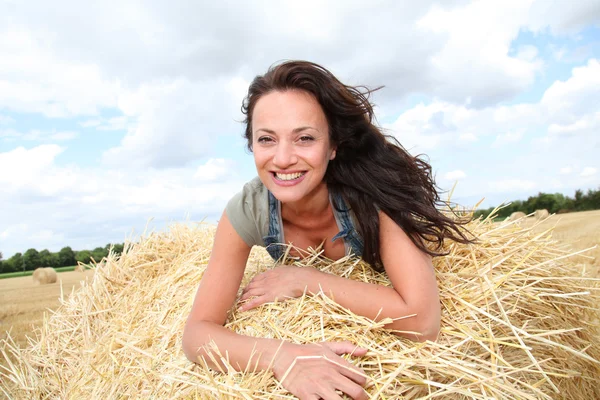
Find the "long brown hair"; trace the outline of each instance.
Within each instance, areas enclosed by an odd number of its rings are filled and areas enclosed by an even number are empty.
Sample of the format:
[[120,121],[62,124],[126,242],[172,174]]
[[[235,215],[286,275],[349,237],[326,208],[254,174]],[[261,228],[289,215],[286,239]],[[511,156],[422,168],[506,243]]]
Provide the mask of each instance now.
[[270,67],[266,74],[255,78],[250,86],[241,108],[245,116],[247,146],[252,152],[252,114],[257,101],[264,95],[273,91],[300,90],[311,94],[320,103],[328,122],[331,145],[336,147],[336,157],[329,164],[324,178],[328,188],[341,194],[353,213],[364,242],[363,259],[379,271],[383,268],[379,248],[379,222],[378,209],[382,210],[399,225],[419,249],[433,256],[442,255],[444,237],[463,243],[472,242],[459,227],[467,221],[450,218],[440,211],[439,207],[448,206],[440,198],[432,174],[431,165],[420,156],[411,156],[394,137],[384,134],[373,122],[374,116],[373,107],[369,101],[369,95],[374,91],[364,87],[355,87],[344,85],[329,71],[317,64],[304,61],[287,61]]

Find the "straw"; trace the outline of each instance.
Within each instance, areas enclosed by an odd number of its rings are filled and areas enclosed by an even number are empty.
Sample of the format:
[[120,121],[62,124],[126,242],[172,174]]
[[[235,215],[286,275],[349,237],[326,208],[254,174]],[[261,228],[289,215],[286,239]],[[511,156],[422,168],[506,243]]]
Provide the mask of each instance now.
[[[371,398],[572,399],[600,399],[600,389],[596,379],[600,376],[600,316],[599,312],[600,280],[587,274],[584,266],[577,264],[578,255],[552,239],[550,231],[534,234],[531,228],[524,228],[513,222],[492,223],[490,218],[471,222],[467,228],[480,239],[474,246],[445,242],[449,256],[434,259],[439,286],[442,311],[442,329],[437,342],[414,343],[382,328],[388,321],[373,321],[344,309],[322,292],[239,312],[234,304],[225,326],[236,332],[251,336],[284,339],[296,343],[348,340],[369,350],[365,357],[345,357],[369,376],[366,390]],[[18,348],[10,336],[0,343],[0,351],[8,361],[2,373],[4,391],[16,399],[47,398],[193,398],[288,399],[292,397],[270,372],[236,372],[213,344],[211,355],[226,367],[222,372],[210,370],[206,364],[194,365],[186,359],[180,346],[183,327],[210,254],[215,228],[200,224],[193,226],[183,224],[142,236],[137,243],[127,243],[122,255],[113,254],[96,266],[94,277],[71,295],[64,297],[61,307],[47,319],[26,348]],[[313,268],[360,281],[390,286],[388,278],[357,259],[348,257],[332,262],[317,256],[318,249],[303,261],[288,260],[289,264],[305,268]],[[259,273],[274,266],[264,249],[254,248],[248,261],[243,286]]]

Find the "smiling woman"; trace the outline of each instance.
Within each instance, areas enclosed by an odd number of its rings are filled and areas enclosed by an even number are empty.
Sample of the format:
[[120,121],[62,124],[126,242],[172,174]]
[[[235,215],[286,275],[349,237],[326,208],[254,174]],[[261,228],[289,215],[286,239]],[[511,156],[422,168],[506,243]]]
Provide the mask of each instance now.
[[439,293],[430,257],[440,255],[442,242],[447,238],[463,243],[471,242],[459,226],[465,222],[447,217],[437,209],[442,205],[432,178],[429,164],[405,151],[395,140],[384,135],[373,122],[373,109],[368,99],[370,91],[344,85],[326,69],[311,62],[291,61],[274,66],[263,76],[257,76],[250,86],[243,108],[246,115],[246,138],[253,153],[258,176],[230,200],[219,223],[209,264],[200,284],[184,333],[183,346],[189,359],[197,363],[201,356],[210,365],[217,367],[206,345],[213,341],[221,354],[228,354],[230,364],[242,370],[251,365],[259,369],[270,369],[288,390],[302,399],[337,399],[339,390],[356,399],[367,398],[361,386],[365,383],[364,373],[340,356],[344,354],[364,355],[367,351],[347,342],[298,345],[278,340],[246,337],[223,328],[229,310],[234,305],[251,248],[255,245],[264,246],[275,261],[281,261],[284,254],[302,258],[321,246],[325,258],[336,260],[351,254],[361,257],[378,271],[385,271],[394,286],[390,287],[351,280],[312,269],[279,265],[257,276],[242,291],[240,311],[252,309],[262,304],[321,291],[352,312],[376,320],[393,319],[386,327],[414,340],[435,340],[439,331],[440,317]]

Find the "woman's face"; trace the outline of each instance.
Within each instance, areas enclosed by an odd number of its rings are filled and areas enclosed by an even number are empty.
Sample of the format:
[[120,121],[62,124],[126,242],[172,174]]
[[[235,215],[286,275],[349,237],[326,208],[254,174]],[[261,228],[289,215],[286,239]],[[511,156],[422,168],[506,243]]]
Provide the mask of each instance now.
[[285,92],[275,91],[265,95],[256,102],[252,117],[252,141],[255,163],[259,177],[268,190],[281,202],[288,203],[300,201],[315,191],[322,183],[329,161],[335,157],[335,150],[331,148],[327,121],[324,112],[314,97],[306,92],[290,90]]

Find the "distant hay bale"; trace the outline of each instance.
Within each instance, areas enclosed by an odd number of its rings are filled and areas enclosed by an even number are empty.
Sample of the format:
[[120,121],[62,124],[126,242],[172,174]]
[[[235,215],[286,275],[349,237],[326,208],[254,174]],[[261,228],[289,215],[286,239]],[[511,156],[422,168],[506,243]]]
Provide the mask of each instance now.
[[85,270],[84,266],[82,265],[84,264],[79,264],[75,267],[74,271],[77,272],[84,272]]
[[519,211],[515,212],[513,212],[507,220],[510,221],[515,221],[519,219],[527,217],[525,216],[527,215],[523,212]]
[[46,282],[44,283],[56,283],[57,281],[57,273],[54,268],[48,267],[46,268],[44,268],[46,272]]
[[43,268],[37,268],[32,275],[34,282],[38,284],[49,284],[57,282],[57,273],[53,268],[49,267]]
[[548,210],[544,209],[539,209],[535,211],[534,215],[537,220],[543,220],[549,217],[550,214],[549,214]]
[[41,281],[45,281],[46,272],[44,268],[42,267],[40,268],[36,268],[33,273],[32,276],[34,283],[39,284],[45,283]]
[[[547,234],[539,235],[517,225],[497,226],[490,218],[471,222],[467,228],[480,238],[476,245],[444,244],[449,256],[434,258],[442,309],[441,333],[437,342],[413,343],[381,328],[385,321],[374,322],[344,309],[322,294],[267,305],[240,314],[234,306],[225,325],[233,331],[252,336],[281,338],[301,343],[329,340],[349,340],[370,350],[366,357],[350,359],[370,376],[366,389],[372,398],[573,399],[600,399],[600,360],[599,281],[588,277],[585,269],[570,261],[572,255]],[[223,398],[268,399],[290,397],[269,373],[213,372],[203,365],[194,366],[185,357],[180,345],[183,328],[199,283],[209,259],[214,230],[177,225],[164,232],[150,234],[131,247],[129,243],[120,258],[111,255],[96,270],[93,280],[67,298],[56,312],[45,321],[38,336],[29,347],[20,350],[9,337],[0,343],[0,350],[12,360],[2,380],[14,384],[11,393],[13,399],[50,398],[104,398],[108,392],[123,398]],[[317,269],[360,281],[391,285],[388,279],[357,259],[347,258],[331,263],[314,257],[297,266]],[[242,284],[274,264],[264,249],[253,249]]]

